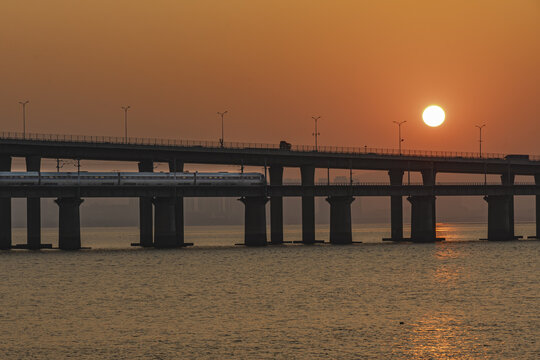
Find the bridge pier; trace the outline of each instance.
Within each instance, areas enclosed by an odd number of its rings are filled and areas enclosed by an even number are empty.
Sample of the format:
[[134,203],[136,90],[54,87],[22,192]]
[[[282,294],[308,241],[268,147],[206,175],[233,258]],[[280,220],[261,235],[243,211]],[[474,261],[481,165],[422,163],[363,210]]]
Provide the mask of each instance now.
[[[32,249],[41,249],[41,221],[40,202],[40,198],[27,197],[27,248]],[[26,159],[26,171],[40,172],[41,157],[37,156],[28,156]]]
[[[513,195],[507,195],[509,204],[509,216],[511,238],[515,238],[514,217],[514,199]],[[514,185],[515,175],[510,173],[506,173],[501,175],[501,184],[505,186],[510,186]],[[489,205],[488,208],[489,210]]]
[[483,197],[488,204],[488,241],[502,241],[513,240],[515,239],[512,225],[513,222],[511,202],[513,201],[512,196],[502,195],[491,195]]
[[[536,195],[536,238],[540,240],[540,195]],[[540,186],[540,174],[535,174],[534,177],[534,181],[536,184],[536,186]]]
[[[391,204],[391,235],[390,239],[384,239],[391,241],[403,241],[403,209],[402,196],[390,196]],[[388,172],[390,178],[390,182],[391,186],[401,186],[403,177],[404,171],[400,169],[393,169]]]
[[176,198],[172,197],[155,197],[153,201],[155,208],[155,215],[154,219],[155,223],[154,236],[154,247],[159,248],[171,248],[178,247],[176,227],[176,214],[175,212]]
[[411,215],[411,242],[432,242],[436,241],[436,228],[433,220],[434,218],[434,196],[428,195],[423,195],[421,196],[411,196],[406,199],[411,203],[412,208]]
[[59,198],[55,200],[59,207],[59,248],[62,250],[77,250],[81,248],[80,227],[80,205],[85,200],[75,197],[65,197],[63,198]]
[[[140,246],[145,247],[153,247],[153,239],[152,198],[150,197],[139,197],[139,215],[140,237]],[[138,163],[139,172],[153,172],[153,160],[143,160]]]
[[[283,231],[283,196],[272,196],[270,199],[270,211],[271,233],[271,244],[282,244],[284,240]],[[269,169],[270,177],[270,186],[281,186],[283,183],[283,166],[276,165],[272,165]]]
[[[176,237],[176,241],[178,246],[182,246],[184,243],[184,200],[183,196],[177,196],[175,200],[175,221]],[[175,160],[169,161],[169,171],[174,173],[175,172],[184,172],[184,165],[183,161],[177,159]]]
[[[315,235],[315,199],[313,193],[306,190],[302,196],[302,243],[307,244],[313,244],[316,242]],[[315,167],[311,165],[301,166],[301,182],[302,186],[313,186],[314,184]]]
[[266,221],[265,206],[268,198],[264,196],[255,196],[251,197],[243,197],[239,199],[245,206],[245,222],[244,245],[249,246],[263,246],[267,245],[266,226]]
[[[2,197],[0,200],[0,250],[5,250],[10,249],[12,245],[11,206],[11,197]],[[0,171],[11,171],[11,164],[12,160],[11,156],[7,155],[0,155]]]
[[351,208],[351,204],[355,199],[351,196],[331,196],[326,199],[330,205],[330,244],[351,244],[352,242]]

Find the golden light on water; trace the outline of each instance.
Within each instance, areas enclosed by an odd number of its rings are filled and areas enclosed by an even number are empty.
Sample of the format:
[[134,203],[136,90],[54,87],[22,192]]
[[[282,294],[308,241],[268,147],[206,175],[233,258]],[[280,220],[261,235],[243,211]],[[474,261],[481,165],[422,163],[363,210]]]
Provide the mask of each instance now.
[[435,105],[429,105],[424,111],[422,115],[423,120],[427,125],[431,127],[435,127],[439,126],[444,122],[445,118],[445,113],[443,109],[439,106]]

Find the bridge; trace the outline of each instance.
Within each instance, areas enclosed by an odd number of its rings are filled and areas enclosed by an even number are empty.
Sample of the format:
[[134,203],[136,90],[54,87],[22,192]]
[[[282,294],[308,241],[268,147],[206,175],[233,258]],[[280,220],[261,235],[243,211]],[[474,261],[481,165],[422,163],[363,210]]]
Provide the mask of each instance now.
[[[167,162],[171,172],[182,172],[186,163],[201,164],[217,164],[264,167],[269,172],[269,184],[256,187],[216,186],[212,187],[194,186],[155,187],[99,186],[60,187],[48,186],[0,186],[0,248],[11,248],[11,197],[27,197],[27,248],[40,248],[40,197],[56,197],[60,208],[60,228],[64,224],[64,232],[60,231],[60,248],[80,248],[80,231],[78,227],[78,207],[84,197],[119,196],[139,197],[140,229],[140,246],[173,247],[185,245],[183,233],[183,198],[191,196],[240,196],[245,206],[245,245],[267,245],[265,210],[265,203],[270,199],[270,244],[283,244],[283,196],[299,196],[302,200],[302,244],[315,244],[315,214],[314,197],[325,196],[330,204],[330,243],[340,244],[352,242],[350,212],[350,205],[356,196],[389,196],[391,206],[391,241],[436,242],[436,196],[484,196],[488,206],[488,240],[515,240],[513,195],[536,195],[537,238],[540,233],[539,193],[540,177],[540,157],[525,155],[483,154],[462,152],[399,151],[391,149],[297,146],[282,148],[273,144],[223,143],[218,142],[60,135],[0,133],[0,171],[11,171],[12,157],[25,157],[27,171],[40,171],[41,159],[108,160],[137,162],[140,172],[152,172],[154,162]],[[389,176],[389,185],[371,184],[317,185],[314,180],[315,168],[361,170],[386,170]],[[439,173],[498,174],[501,178],[501,184],[438,184],[435,177]],[[403,195],[412,205],[411,226],[411,239],[403,238]],[[299,185],[283,185],[283,170],[286,166],[300,168],[301,180]],[[423,184],[403,184],[403,177],[406,172],[420,172]],[[535,184],[514,184],[515,175],[534,175]],[[152,205],[156,211],[153,219]]]

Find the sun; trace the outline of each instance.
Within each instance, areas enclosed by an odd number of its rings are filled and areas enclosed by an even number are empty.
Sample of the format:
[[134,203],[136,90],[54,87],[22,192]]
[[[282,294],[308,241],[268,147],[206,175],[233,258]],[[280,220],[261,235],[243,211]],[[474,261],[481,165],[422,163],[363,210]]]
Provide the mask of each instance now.
[[436,105],[429,105],[423,112],[422,116],[423,120],[427,125],[431,127],[435,127],[439,126],[444,122],[445,118],[445,114],[444,110],[440,107]]

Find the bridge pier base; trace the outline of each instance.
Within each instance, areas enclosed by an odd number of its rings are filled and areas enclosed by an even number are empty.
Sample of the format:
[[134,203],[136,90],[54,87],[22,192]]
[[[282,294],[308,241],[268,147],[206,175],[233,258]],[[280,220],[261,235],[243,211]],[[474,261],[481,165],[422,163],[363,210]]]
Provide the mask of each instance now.
[[[272,196],[270,199],[270,212],[271,234],[271,244],[278,245],[284,243],[283,228],[283,196]],[[283,177],[283,167],[274,165],[269,167],[270,179],[270,186],[281,186]]]
[[59,248],[62,250],[77,250],[81,248],[80,225],[80,205],[84,200],[74,197],[67,197],[63,198],[59,198],[55,200],[59,207]]
[[351,244],[352,242],[351,208],[351,204],[354,200],[354,198],[350,196],[331,196],[326,199],[330,205],[330,244]]
[[434,242],[438,240],[445,240],[436,238],[436,225],[434,221],[434,211],[435,197],[431,195],[424,195],[420,196],[413,196],[406,198],[412,205],[411,214],[411,236],[410,240],[413,242],[418,242],[422,243],[429,242]]
[[[40,198],[35,198],[27,197],[27,249],[41,249],[41,219]],[[38,172],[40,171],[41,158],[38,156],[30,156],[26,158],[26,167],[27,171]]]
[[[2,197],[0,200],[0,250],[4,250],[11,249],[12,245],[11,208],[11,197]],[[11,163],[12,161],[11,156],[1,155],[0,158],[0,171],[11,171]]]
[[[403,241],[403,207],[402,196],[390,196],[391,204],[391,237],[388,239],[382,239],[388,241]],[[401,186],[404,172],[403,170],[398,169],[396,170],[391,170],[388,172],[390,179],[390,184],[393,186]]]
[[[315,235],[315,199],[313,194],[306,190],[302,196],[302,243],[307,244],[313,244],[316,242]],[[302,186],[313,186],[314,184],[315,167],[310,165],[301,166],[301,182]]]
[[157,197],[153,199],[155,208],[154,227],[154,248],[172,248],[180,246],[177,242],[175,207],[176,203],[176,199],[173,197]]
[[[145,247],[153,247],[153,223],[152,198],[150,197],[139,197],[139,215],[140,237],[140,246]],[[138,163],[139,172],[153,172],[153,160],[144,160]]]
[[[514,196],[512,195],[508,195],[509,208],[510,210],[509,215],[510,229],[511,237],[515,240],[514,215]],[[502,174],[501,177],[501,184],[507,186],[512,186],[514,183],[515,179],[515,175],[510,173],[506,173],[508,174]],[[488,207],[488,213],[489,211],[489,205]]]
[[512,196],[502,195],[490,195],[483,198],[488,204],[488,241],[506,241],[515,239],[512,223],[513,223],[511,202],[513,201]]
[[244,245],[249,246],[263,246],[267,245],[266,226],[266,221],[265,206],[268,200],[268,198],[264,196],[254,196],[252,197],[244,197],[239,199],[245,206],[245,222]]

